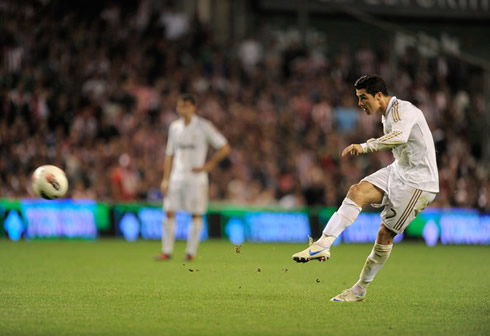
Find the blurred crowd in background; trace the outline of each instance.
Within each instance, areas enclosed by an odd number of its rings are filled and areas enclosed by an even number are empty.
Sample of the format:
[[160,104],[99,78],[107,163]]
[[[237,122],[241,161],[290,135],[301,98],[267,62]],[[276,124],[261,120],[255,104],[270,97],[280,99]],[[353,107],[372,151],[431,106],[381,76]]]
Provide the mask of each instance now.
[[152,1],[142,1],[127,9],[112,1],[96,14],[48,5],[38,1],[24,2],[0,1],[0,197],[16,198],[31,197],[30,178],[35,167],[50,163],[65,169],[70,182],[69,196],[76,199],[161,201],[160,187],[168,127],[177,117],[175,110],[176,98],[184,91],[197,97],[198,114],[212,121],[232,145],[232,154],[210,174],[210,201],[242,204],[294,206],[308,205],[339,206],[350,185],[394,160],[390,151],[356,157],[340,158],[344,146],[382,135],[380,116],[367,116],[358,108],[353,83],[361,74],[378,73],[386,80],[391,94],[414,103],[425,113],[436,143],[441,190],[433,205],[444,207],[471,207],[490,211],[490,192],[488,164],[484,158],[485,115],[488,111],[481,85],[481,71],[445,54],[424,58],[415,48],[406,48],[397,54],[375,44],[354,48],[346,44],[342,49],[325,51],[320,42],[303,45],[298,36],[258,27],[256,33],[224,45],[216,43],[212,31],[197,19],[166,7],[157,8]]

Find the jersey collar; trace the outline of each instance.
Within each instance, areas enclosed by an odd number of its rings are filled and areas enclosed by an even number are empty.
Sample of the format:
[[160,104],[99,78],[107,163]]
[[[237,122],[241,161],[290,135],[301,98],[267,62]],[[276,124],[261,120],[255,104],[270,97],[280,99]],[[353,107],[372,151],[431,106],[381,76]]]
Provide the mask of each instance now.
[[182,118],[183,123],[185,127],[188,127],[196,123],[197,121],[197,119],[195,115],[194,114],[191,118],[191,119],[189,123],[190,124],[185,125],[185,120]]
[[387,108],[385,112],[385,116],[387,116],[393,105],[396,99],[397,99],[396,96],[392,96],[388,104]]

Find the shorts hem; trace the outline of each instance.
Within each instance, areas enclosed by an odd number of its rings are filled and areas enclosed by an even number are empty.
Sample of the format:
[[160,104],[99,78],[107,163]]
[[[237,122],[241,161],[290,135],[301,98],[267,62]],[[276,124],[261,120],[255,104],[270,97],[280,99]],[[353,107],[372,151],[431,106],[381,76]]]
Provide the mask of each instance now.
[[401,231],[398,231],[390,227],[386,224],[384,220],[382,220],[382,223],[385,227],[386,228],[390,231],[398,235],[399,234],[403,233],[404,231],[405,230]]
[[362,182],[366,182],[370,183],[376,187],[380,189],[386,194],[388,194],[388,192],[384,186],[382,186],[381,182],[374,179],[368,178],[371,176],[367,176],[360,181]]

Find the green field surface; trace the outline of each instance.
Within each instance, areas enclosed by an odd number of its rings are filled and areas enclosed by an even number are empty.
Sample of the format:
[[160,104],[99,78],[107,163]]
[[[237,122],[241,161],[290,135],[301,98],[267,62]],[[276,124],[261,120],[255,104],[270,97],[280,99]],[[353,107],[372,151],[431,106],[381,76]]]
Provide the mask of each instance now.
[[202,242],[196,262],[182,261],[185,244],[177,241],[174,260],[157,263],[151,259],[161,249],[158,241],[140,241],[132,243],[116,240],[11,242],[3,240],[0,244],[0,335],[9,335],[464,335],[490,335],[490,248],[483,246],[439,246],[432,248],[416,243],[403,243],[396,245],[389,260],[370,287],[365,302],[347,303],[329,302],[330,298],[354,283],[371,248],[370,244],[340,245],[332,249],[332,260],[322,263],[295,264],[289,256],[306,246],[299,244],[244,244],[238,254],[231,243],[222,241]]

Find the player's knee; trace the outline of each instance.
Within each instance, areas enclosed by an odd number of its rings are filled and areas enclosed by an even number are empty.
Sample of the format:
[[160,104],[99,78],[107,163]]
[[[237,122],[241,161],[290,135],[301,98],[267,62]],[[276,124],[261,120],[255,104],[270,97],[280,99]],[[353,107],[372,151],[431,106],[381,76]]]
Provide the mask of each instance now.
[[350,187],[347,197],[348,198],[355,202],[358,206],[362,207],[367,204],[374,203],[376,204],[381,203],[383,196],[383,192],[370,183],[368,182],[362,181],[359,183],[355,184]]
[[359,183],[351,186],[347,194],[347,198],[351,199],[353,201],[360,206],[363,206],[364,204],[363,197],[363,193],[361,189],[362,189]]

